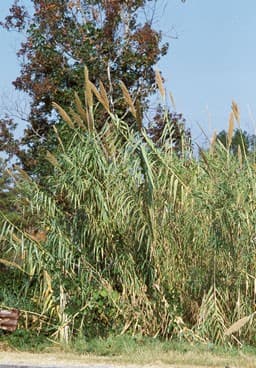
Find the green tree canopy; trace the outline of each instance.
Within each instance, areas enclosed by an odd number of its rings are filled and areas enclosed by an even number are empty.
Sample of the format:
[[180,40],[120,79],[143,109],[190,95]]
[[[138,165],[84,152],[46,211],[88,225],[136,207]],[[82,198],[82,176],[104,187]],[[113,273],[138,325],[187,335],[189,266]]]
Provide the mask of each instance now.
[[[231,143],[230,144],[230,149],[231,151],[235,156],[238,152],[239,146],[242,154],[246,155],[249,153],[255,152],[256,142],[256,136],[253,134],[251,134],[244,130],[239,129],[235,129],[233,134]],[[221,142],[227,149],[228,146],[228,134],[224,129],[217,134],[217,140]]]

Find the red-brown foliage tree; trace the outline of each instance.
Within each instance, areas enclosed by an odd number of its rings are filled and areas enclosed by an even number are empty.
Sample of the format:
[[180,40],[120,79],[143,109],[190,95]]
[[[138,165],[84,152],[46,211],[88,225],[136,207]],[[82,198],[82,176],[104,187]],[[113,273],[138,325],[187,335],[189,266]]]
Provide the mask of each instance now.
[[26,155],[20,149],[19,153],[24,169],[33,172],[47,149],[52,149],[56,143],[50,133],[52,124],[56,123],[56,116],[53,120],[52,101],[58,102],[63,108],[70,106],[74,91],[82,93],[84,83],[83,72],[84,64],[89,68],[91,81],[96,84],[100,79],[104,84],[110,99],[115,106],[116,111],[121,111],[124,107],[120,101],[121,92],[118,83],[122,80],[134,98],[138,100],[142,109],[146,109],[149,97],[155,90],[155,80],[153,67],[162,55],[166,54],[169,45],[161,43],[161,33],[153,28],[151,22],[146,20],[142,21],[141,10],[150,5],[151,0],[31,0],[31,6],[26,10],[23,0],[15,0],[13,5],[10,9],[10,13],[1,24],[8,30],[15,29],[26,34],[25,39],[18,53],[21,63],[21,72],[19,76],[13,83],[16,89],[26,93],[30,96],[31,100],[29,123],[21,142],[26,148]]

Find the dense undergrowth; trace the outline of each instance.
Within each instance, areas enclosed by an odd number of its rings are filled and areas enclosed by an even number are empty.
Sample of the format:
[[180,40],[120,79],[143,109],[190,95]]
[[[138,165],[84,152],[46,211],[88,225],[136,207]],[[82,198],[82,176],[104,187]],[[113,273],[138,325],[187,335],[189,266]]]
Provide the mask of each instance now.
[[[199,158],[195,158],[185,143],[178,154],[173,148],[171,121],[167,121],[159,145],[154,144],[143,129],[139,132],[128,127],[125,121],[110,111],[106,96],[88,82],[87,91],[96,95],[99,103],[93,107],[88,99],[85,107],[76,96],[75,106],[69,115],[56,105],[57,109],[67,124],[68,140],[63,142],[56,131],[60,144],[57,152],[47,154],[46,160],[52,164],[54,170],[45,180],[44,187],[20,171],[18,184],[27,199],[27,209],[37,219],[39,230],[45,234],[40,238],[12,225],[7,219],[1,233],[3,256],[1,262],[7,267],[1,277],[3,281],[0,292],[2,307],[19,307],[22,311],[21,328],[67,342],[78,336],[90,337],[124,333],[169,339],[173,337],[191,342],[242,343],[255,344],[255,323],[254,318],[256,287],[255,269],[256,215],[255,211],[256,201],[255,161],[253,157],[247,157],[241,149],[235,157],[219,142],[213,142],[209,150],[201,153]],[[109,115],[102,130],[98,133],[93,127],[93,113],[100,103],[107,111]],[[132,110],[131,102],[126,94],[126,101]],[[238,118],[236,112],[233,108],[232,116]],[[232,123],[229,136],[231,142]],[[227,329],[236,322],[232,329]]]

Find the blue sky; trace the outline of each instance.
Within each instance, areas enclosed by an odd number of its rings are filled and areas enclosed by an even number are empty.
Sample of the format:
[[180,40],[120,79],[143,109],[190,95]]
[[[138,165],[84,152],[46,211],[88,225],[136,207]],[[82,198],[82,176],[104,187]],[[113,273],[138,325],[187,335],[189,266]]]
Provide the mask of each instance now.
[[[174,96],[178,112],[182,112],[187,121],[187,126],[192,129],[193,135],[201,143],[203,139],[198,126],[199,124],[209,137],[215,129],[218,131],[226,127],[232,98],[240,105],[242,120],[242,128],[254,133],[256,128],[252,115],[256,114],[256,0],[187,0],[185,4],[177,0],[159,0],[159,6],[156,15],[156,26],[163,30],[165,39],[171,43],[168,55],[159,63],[158,68],[162,71],[166,81],[166,87]],[[15,33],[7,33],[1,30],[0,35],[1,52],[0,67],[0,96],[3,101],[14,101],[17,97],[11,87],[11,81],[18,75],[19,67],[15,54],[20,42],[20,37]],[[0,0],[0,12],[1,16],[7,13],[11,0]],[[177,36],[177,40],[172,38]]]
[[183,5],[174,0],[169,0],[162,22],[162,27],[167,30],[172,24],[179,38],[172,42],[168,56],[160,64],[166,78],[168,86],[175,97],[177,109],[184,113],[189,126],[193,128],[193,132],[198,132],[197,126],[198,122],[209,135],[215,130],[226,129],[232,98],[238,103],[241,111],[242,121],[242,128],[254,133],[256,127],[249,112],[256,114],[256,0],[189,0]]

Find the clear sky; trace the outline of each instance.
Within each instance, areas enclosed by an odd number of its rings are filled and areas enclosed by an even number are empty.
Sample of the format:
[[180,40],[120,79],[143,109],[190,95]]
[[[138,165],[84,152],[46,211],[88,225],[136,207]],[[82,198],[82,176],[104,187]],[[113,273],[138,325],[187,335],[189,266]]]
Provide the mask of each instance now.
[[[157,13],[156,24],[158,28],[162,29],[166,40],[170,42],[169,54],[159,63],[158,68],[162,71],[166,81],[167,90],[171,91],[174,96],[178,112],[182,112],[187,121],[187,126],[192,129],[194,138],[202,139],[198,125],[202,127],[208,135],[227,127],[228,117],[232,98],[240,105],[242,120],[242,128],[254,133],[256,128],[252,115],[256,115],[256,0],[187,0],[185,4],[178,0],[160,0]],[[4,97],[5,102],[17,98],[11,88],[11,82],[18,74],[19,68],[15,53],[19,46],[20,38],[16,33],[7,33],[1,30],[0,35],[1,54],[0,63],[0,97]],[[0,0],[0,17],[6,14],[12,0]]]
[[167,81],[167,85],[171,90],[176,99],[177,110],[183,112],[190,127],[195,131],[198,122],[209,135],[216,129],[219,130],[227,127],[232,98],[238,103],[241,111],[242,121],[242,128],[255,133],[256,126],[249,111],[256,115],[256,0],[187,0],[184,5],[174,0],[169,0],[162,21],[162,26],[165,30],[174,25],[178,39],[172,42],[168,56],[160,64]]

